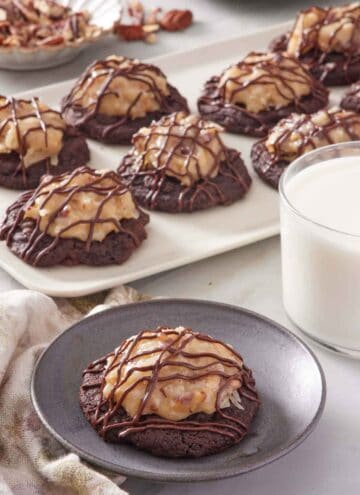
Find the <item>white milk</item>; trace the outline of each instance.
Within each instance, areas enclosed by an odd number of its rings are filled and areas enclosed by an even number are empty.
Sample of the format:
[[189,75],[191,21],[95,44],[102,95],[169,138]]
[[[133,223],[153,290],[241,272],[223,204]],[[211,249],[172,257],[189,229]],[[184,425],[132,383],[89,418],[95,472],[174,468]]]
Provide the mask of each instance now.
[[290,179],[284,190],[290,204],[309,221],[294,212],[281,200],[283,287],[284,306],[289,316],[301,329],[327,344],[354,350],[360,352],[360,157],[349,156],[329,160],[306,168]]

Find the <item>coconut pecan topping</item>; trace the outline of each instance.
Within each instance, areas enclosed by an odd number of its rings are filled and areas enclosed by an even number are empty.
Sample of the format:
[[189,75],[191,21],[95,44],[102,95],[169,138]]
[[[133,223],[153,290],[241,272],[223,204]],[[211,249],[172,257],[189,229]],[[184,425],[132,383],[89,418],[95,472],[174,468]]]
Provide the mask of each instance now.
[[[121,343],[115,351],[94,362],[85,370],[83,374],[103,372],[102,382],[82,387],[100,387],[101,392],[98,404],[93,412],[92,422],[99,428],[99,433],[104,436],[113,428],[121,428],[120,436],[153,427],[178,429],[186,431],[198,430],[200,424],[186,419],[193,414],[202,412],[208,414],[217,413],[222,417],[229,419],[229,424],[221,425],[210,420],[201,423],[202,429],[234,438],[245,435],[246,428],[240,420],[226,415],[225,409],[231,405],[242,409],[241,398],[245,397],[252,401],[258,401],[251,372],[243,363],[242,358],[230,346],[208,336],[184,327],[160,327],[154,330],[145,330]],[[121,407],[129,414],[121,423],[109,421]]]

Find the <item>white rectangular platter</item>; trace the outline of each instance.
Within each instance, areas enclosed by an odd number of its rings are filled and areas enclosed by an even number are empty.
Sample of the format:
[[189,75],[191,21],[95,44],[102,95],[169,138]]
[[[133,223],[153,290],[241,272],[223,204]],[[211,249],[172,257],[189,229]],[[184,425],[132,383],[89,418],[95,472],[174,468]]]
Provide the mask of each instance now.
[[[27,288],[38,290],[49,295],[72,297],[91,293],[125,283],[202,259],[272,236],[279,232],[278,193],[261,182],[253,172],[249,157],[250,148],[255,139],[227,134],[223,137],[226,144],[241,151],[246,164],[254,180],[251,189],[245,198],[228,207],[219,207],[206,211],[189,214],[181,214],[151,213],[151,220],[147,229],[148,238],[129,260],[120,266],[94,267],[83,266],[73,267],[35,268],[28,265],[16,257],[9,251],[4,242],[0,243],[0,266]],[[196,102],[203,84],[211,75],[219,73],[230,64],[236,62],[250,51],[265,51],[271,39],[289,28],[288,22],[263,31],[198,48],[191,51],[163,56],[148,60],[159,66],[166,74],[170,82],[188,98],[192,111],[196,112]],[[123,146],[107,146],[90,141],[91,157],[90,167],[99,168],[108,168],[115,169],[128,148]],[[73,81],[68,81],[32,90],[17,96],[25,97],[38,96],[51,106],[58,108],[61,99],[71,88]],[[17,192],[0,188],[0,216],[17,197]],[[337,100],[336,90],[333,95],[333,103]]]

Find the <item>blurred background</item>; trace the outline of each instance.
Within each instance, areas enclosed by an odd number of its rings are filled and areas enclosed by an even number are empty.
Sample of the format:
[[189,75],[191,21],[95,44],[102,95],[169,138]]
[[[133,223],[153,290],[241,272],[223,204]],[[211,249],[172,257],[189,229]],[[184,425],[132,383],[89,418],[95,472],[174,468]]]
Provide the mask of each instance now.
[[194,15],[195,23],[184,32],[172,33],[161,32],[155,44],[147,44],[143,42],[124,42],[114,38],[104,41],[96,47],[89,48],[71,63],[54,69],[37,71],[20,74],[10,71],[0,70],[0,91],[8,91],[11,86],[13,93],[35,87],[77,77],[84,68],[96,58],[115,53],[136,57],[143,59],[171,52],[187,50],[205,44],[241,34],[246,34],[261,28],[293,19],[297,11],[315,4],[325,6],[330,4],[337,5],[349,3],[350,0],[331,2],[324,0],[302,1],[294,0],[151,0],[141,1],[148,10],[154,7],[163,7],[166,11],[175,8],[192,10]]

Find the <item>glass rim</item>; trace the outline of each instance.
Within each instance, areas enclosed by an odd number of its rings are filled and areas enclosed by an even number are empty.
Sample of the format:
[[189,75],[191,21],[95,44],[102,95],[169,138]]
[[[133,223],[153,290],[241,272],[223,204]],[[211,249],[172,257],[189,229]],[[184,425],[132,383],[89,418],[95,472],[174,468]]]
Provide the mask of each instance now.
[[[285,191],[285,182],[297,164],[302,161],[305,157],[308,158],[321,152],[329,150],[329,151],[337,149],[344,149],[353,147],[357,145],[359,146],[359,159],[360,157],[360,140],[355,141],[351,141],[324,146],[313,150],[300,156],[290,163],[280,178],[279,189],[279,197],[292,212],[305,221],[315,226],[335,234],[357,239],[360,239],[360,234],[354,234],[336,229],[323,224],[310,218],[297,209],[290,201]],[[308,166],[318,165],[314,163]]]

